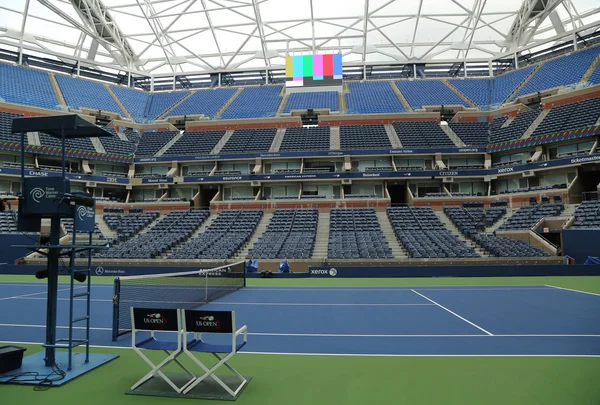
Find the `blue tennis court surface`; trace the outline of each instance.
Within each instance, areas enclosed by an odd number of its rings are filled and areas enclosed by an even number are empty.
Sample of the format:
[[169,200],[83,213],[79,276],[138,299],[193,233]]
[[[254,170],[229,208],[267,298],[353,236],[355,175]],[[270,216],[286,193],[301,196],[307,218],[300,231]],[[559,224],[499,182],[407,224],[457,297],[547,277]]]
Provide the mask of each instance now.
[[[600,356],[600,295],[541,285],[537,286],[482,287],[247,287],[203,307],[208,309],[236,311],[238,327],[245,324],[249,327],[249,342],[244,351],[289,354],[373,355],[541,355]],[[45,327],[46,285],[38,283],[0,283],[0,341],[40,343],[44,341]],[[91,344],[99,346],[131,346],[131,335],[124,336],[114,343],[111,339],[113,285],[94,285],[92,289]],[[59,337],[66,336],[68,316],[68,284],[59,286]]]

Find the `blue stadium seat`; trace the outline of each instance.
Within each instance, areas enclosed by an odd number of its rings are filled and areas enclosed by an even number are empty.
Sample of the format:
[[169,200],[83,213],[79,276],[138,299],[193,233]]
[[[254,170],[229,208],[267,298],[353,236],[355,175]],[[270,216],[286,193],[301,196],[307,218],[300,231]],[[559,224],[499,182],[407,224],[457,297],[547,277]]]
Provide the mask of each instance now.
[[59,108],[59,103],[51,83],[50,78],[48,73],[24,67],[16,66],[0,63],[0,101],[33,106],[42,108],[55,109]]
[[330,228],[328,246],[328,257],[332,259],[358,259],[362,258],[373,259],[381,259],[392,258],[392,252],[382,231],[374,209],[370,208],[339,209],[335,208],[330,210]]
[[321,126],[319,127],[291,127],[287,128],[280,146],[279,151],[309,151],[330,150],[330,126]]
[[213,221],[206,230],[195,238],[182,245],[180,249],[175,249],[169,257],[171,259],[226,259],[230,258],[249,241],[263,215],[263,210],[227,210],[220,213]]
[[332,111],[339,111],[339,105],[338,92],[332,91],[328,91],[326,92],[317,92],[295,93],[290,94],[284,110],[285,113],[289,113],[293,110],[322,109],[329,109]]
[[423,148],[444,147],[457,147],[436,121],[399,121],[393,123],[393,127],[401,142],[403,147],[419,147]]
[[277,132],[277,128],[262,128],[258,129],[241,129],[234,131],[230,138],[220,151],[221,154],[231,153],[268,152]]
[[492,80],[488,79],[456,79],[447,81],[456,88],[482,110],[488,110],[490,105]]
[[260,87],[251,87],[243,89],[241,93],[237,96],[228,108],[222,114],[221,119],[261,118],[272,117],[274,116],[282,99],[280,95],[282,88],[281,86],[262,86]]
[[185,91],[179,91],[177,92],[167,92],[155,93],[150,96],[146,108],[145,115],[148,120],[155,120],[189,94],[189,92]]
[[586,49],[561,57],[551,60],[545,63],[524,86],[515,97],[515,99],[520,96],[536,92],[547,89],[575,84],[579,82],[586,71],[600,52],[600,47],[595,47]]
[[396,94],[393,90],[389,82],[354,82],[349,84],[349,92],[346,97],[347,110],[349,114],[391,113],[397,113],[405,111]]
[[507,99],[530,74],[538,65],[532,65],[520,69],[505,73],[493,78],[491,82],[491,107],[496,108],[507,100]]
[[409,81],[397,81],[396,84],[413,109],[419,109],[427,105],[461,105],[468,107],[467,103],[453,92],[453,91],[440,80],[420,79]]
[[235,93],[237,89],[233,88],[226,88],[222,89],[199,90],[166,115],[169,116],[178,116],[198,114],[202,114],[207,117],[212,118]]
[[411,257],[416,258],[468,258],[479,257],[476,251],[470,246],[446,229],[430,207],[407,207],[387,207],[387,214],[398,240]]
[[141,123],[145,123],[145,118],[146,108],[150,95],[144,91],[120,86],[111,86],[112,90],[136,122]]
[[225,134],[226,131],[222,130],[214,130],[212,131],[202,131],[196,132],[186,131],[183,136],[168,149],[164,154],[168,156],[187,155],[209,154]]
[[345,150],[366,149],[384,149],[391,148],[391,144],[384,125],[373,124],[371,125],[343,125],[339,127],[341,149]]
[[318,214],[318,209],[279,209],[274,212],[265,232],[255,243],[245,258],[260,259],[307,259],[311,257],[317,230]]
[[82,107],[106,111],[120,114],[122,116],[126,116],[103,84],[93,81],[61,75],[56,75],[56,78],[66,102],[68,106],[78,109]]

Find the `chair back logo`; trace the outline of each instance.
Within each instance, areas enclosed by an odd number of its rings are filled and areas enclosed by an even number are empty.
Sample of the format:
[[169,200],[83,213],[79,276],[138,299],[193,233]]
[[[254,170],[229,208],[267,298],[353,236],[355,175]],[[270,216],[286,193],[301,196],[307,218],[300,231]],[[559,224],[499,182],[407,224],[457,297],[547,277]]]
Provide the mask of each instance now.
[[221,324],[220,321],[213,316],[207,315],[209,316],[202,316],[197,319],[196,324],[199,328],[200,327],[207,329],[219,329]]
[[155,327],[161,327],[166,326],[168,320],[159,313],[149,313],[151,314],[147,314],[143,319],[144,324],[150,324]]

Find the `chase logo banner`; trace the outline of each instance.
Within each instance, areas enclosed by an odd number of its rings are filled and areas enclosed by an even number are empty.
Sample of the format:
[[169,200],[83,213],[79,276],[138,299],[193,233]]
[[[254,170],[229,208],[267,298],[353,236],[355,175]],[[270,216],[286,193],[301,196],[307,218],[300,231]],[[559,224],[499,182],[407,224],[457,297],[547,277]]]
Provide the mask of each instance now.
[[192,332],[215,333],[233,333],[232,316],[232,312],[226,311],[185,311],[186,317],[185,321],[187,330]]
[[177,309],[135,308],[134,309],[134,324],[136,329],[143,330],[151,330],[174,331],[178,331],[177,318]]
[[75,230],[89,232],[93,232],[95,228],[95,203],[93,207],[89,207],[78,205],[75,206],[75,213],[74,222]]

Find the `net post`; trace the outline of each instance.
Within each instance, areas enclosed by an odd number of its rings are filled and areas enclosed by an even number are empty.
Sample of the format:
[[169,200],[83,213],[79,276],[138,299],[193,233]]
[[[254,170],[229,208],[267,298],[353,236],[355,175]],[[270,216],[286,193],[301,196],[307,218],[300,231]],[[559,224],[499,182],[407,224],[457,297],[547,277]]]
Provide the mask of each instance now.
[[113,314],[112,337],[112,341],[117,341],[119,334],[119,309],[120,287],[120,280],[117,276],[114,281],[113,298]]

